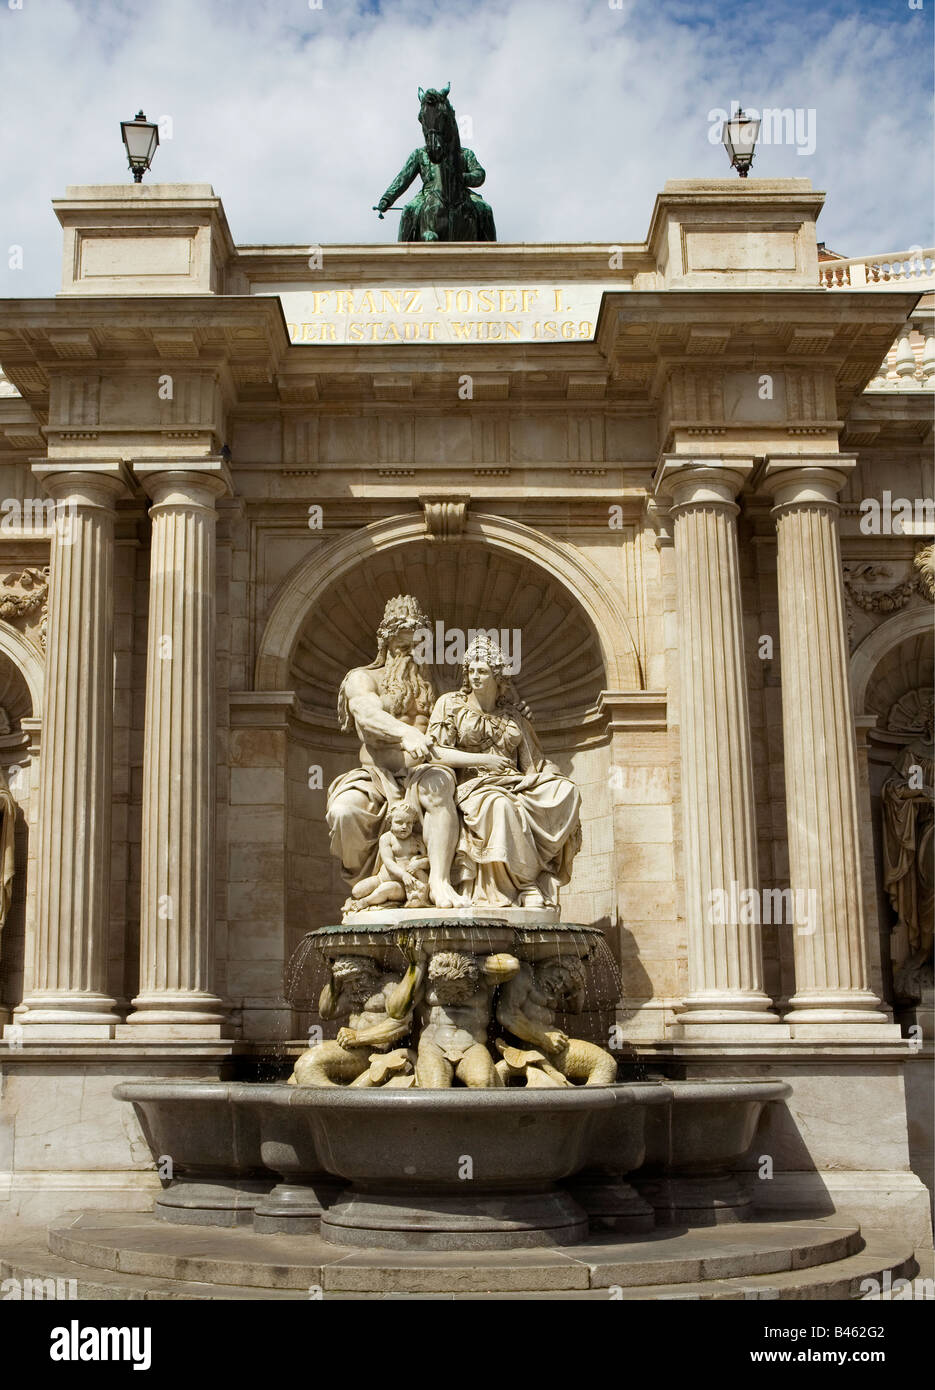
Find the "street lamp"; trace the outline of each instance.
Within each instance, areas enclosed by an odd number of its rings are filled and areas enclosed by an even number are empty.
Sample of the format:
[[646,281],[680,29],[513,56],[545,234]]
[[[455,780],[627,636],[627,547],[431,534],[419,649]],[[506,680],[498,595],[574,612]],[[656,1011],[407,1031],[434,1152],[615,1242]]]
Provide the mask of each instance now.
[[127,151],[129,167],[133,174],[135,182],[140,183],[144,173],[150,169],[152,159],[159,142],[158,127],[155,123],[148,122],[144,113],[141,109],[132,121],[121,121],[122,139]]
[[761,124],[759,117],[748,117],[739,106],[737,111],[722,124],[722,139],[728,154],[732,167],[736,168],[741,178],[746,178],[754,157],[754,151]]

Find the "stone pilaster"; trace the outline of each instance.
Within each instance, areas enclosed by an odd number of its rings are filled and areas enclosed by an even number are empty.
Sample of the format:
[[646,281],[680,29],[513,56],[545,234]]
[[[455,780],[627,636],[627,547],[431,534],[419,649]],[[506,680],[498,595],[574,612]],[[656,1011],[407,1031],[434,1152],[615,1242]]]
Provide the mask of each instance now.
[[115,503],[126,491],[125,471],[117,463],[82,463],[78,467],[64,463],[39,463],[32,469],[56,503],[56,521],[52,540],[46,658],[46,677],[39,803],[38,899],[35,939],[26,956],[31,965],[17,1021],[35,1037],[112,1038],[119,1016],[107,988],[109,911],[114,667],[113,656],[113,579]]
[[771,458],[762,476],[775,504],[785,775],[791,888],[797,905],[794,940],[796,988],[786,1019],[799,1034],[803,1026],[886,1024],[887,1018],[869,984],[861,867],[857,753],[849,672],[837,497],[855,460],[837,457],[813,462]]
[[215,593],[216,499],[232,489],[224,463],[209,460],[182,464],[134,464],[134,470],[153,500],[147,659],[141,867],[140,985],[124,1035],[138,1036],[141,1030],[158,1030],[179,1037],[220,1036],[228,1006],[213,992],[216,763]]
[[741,460],[699,462],[669,456],[657,475],[656,496],[668,502],[673,519],[679,616],[680,735],[684,848],[683,854],[688,947],[689,992],[677,1015],[692,1037],[702,1029],[779,1023],[763,984],[751,752],[743,642],[735,498],[753,462]]

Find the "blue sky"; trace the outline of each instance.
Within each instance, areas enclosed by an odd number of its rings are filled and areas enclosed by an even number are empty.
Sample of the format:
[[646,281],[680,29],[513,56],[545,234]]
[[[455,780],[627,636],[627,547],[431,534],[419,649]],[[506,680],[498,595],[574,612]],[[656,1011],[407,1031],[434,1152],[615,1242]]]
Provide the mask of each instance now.
[[[53,295],[59,286],[61,236],[49,202],[70,184],[123,182],[127,177],[118,124],[142,106],[151,118],[170,120],[151,175],[161,182],[208,182],[220,193],[238,243],[380,242],[395,238],[395,214],[380,222],[370,209],[419,140],[417,87],[451,84],[451,101],[488,176],[485,189],[503,241],[641,241],[646,233],[655,195],[667,178],[722,177],[729,172],[724,150],[709,141],[710,113],[729,104],[801,110],[799,142],[762,144],[752,172],[763,177],[807,177],[828,195],[818,236],[844,254],[893,251],[933,243],[932,37],[935,0],[813,3],[752,0],[544,0],[321,0],[320,10],[297,0],[0,0],[0,296]],[[23,246],[23,269],[8,269],[9,246]]]

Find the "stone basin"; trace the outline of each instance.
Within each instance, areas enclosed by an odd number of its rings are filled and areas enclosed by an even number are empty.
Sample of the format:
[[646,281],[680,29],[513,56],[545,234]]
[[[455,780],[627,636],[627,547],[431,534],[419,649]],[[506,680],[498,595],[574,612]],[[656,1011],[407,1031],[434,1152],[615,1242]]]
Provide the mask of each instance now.
[[125,1081],[114,1086],[114,1097],[133,1103],[155,1162],[171,1159],[171,1177],[156,1202],[155,1213],[164,1220],[192,1224],[232,1226],[252,1222],[255,1206],[270,1189],[273,1177],[263,1165],[257,1112],[233,1104],[234,1095],[243,1083],[180,1079]]
[[320,1166],[350,1185],[321,1217],[321,1235],[334,1243],[389,1248],[454,1249],[497,1249],[577,1243],[588,1235],[588,1216],[569,1194],[554,1185],[585,1166],[596,1119],[606,1113],[639,1105],[639,1093],[633,1085],[547,1090],[472,1090],[392,1091],[290,1087],[280,1103],[308,1115]]
[[649,1114],[668,1110],[674,1095],[668,1084],[633,1082],[628,1087],[639,1103],[602,1112],[595,1117],[584,1168],[566,1184],[574,1198],[587,1212],[591,1229],[636,1233],[649,1231],[656,1225],[653,1208],[624,1177],[642,1166],[646,1151],[646,1126]]
[[634,1181],[640,1193],[653,1206],[658,1224],[706,1225],[745,1219],[752,1212],[752,1202],[730,1171],[751,1147],[764,1105],[787,1098],[793,1090],[786,1081],[702,1079],[690,1081],[670,1080],[665,1083],[673,1095],[669,1105],[646,1110],[646,1162]]

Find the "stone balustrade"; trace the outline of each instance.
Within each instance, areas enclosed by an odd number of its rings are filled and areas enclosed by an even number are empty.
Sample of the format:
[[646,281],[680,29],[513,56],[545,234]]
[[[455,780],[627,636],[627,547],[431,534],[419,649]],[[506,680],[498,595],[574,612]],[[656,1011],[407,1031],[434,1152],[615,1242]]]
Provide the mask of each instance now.
[[935,249],[913,249],[904,251],[822,262],[819,265],[819,278],[821,286],[828,289],[847,288],[852,289],[895,288],[903,286],[924,290],[935,289]]

